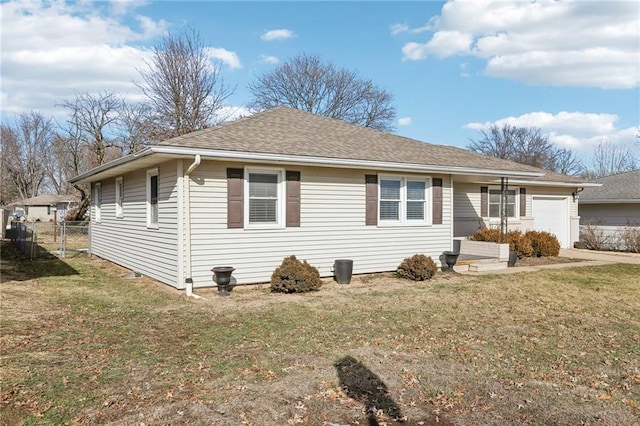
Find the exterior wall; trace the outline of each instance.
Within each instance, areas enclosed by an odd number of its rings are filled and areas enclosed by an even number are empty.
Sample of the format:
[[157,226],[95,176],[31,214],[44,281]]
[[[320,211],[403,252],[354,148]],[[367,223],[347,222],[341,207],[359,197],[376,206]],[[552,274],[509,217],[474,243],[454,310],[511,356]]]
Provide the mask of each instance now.
[[40,221],[44,222],[53,221],[53,208],[46,206],[26,206],[26,220],[30,222]]
[[233,266],[236,270],[233,276],[239,283],[268,282],[272,273],[285,256],[294,255],[318,267],[321,276],[331,276],[334,260],[345,258],[354,260],[354,274],[395,270],[402,259],[417,253],[429,254],[437,263],[443,251],[450,250],[452,242],[451,201],[451,179],[447,176],[431,176],[443,178],[443,224],[427,226],[402,226],[390,227],[365,225],[365,174],[376,173],[372,171],[307,167],[284,167],[301,172],[301,227],[277,229],[227,229],[227,193],[226,168],[247,166],[240,163],[225,163],[205,161],[193,172],[190,180],[192,273],[195,288],[213,285],[211,269],[216,266]]
[[159,217],[158,229],[147,229],[146,188],[146,169],[123,175],[124,187],[123,218],[116,218],[115,203],[115,178],[102,180],[101,223],[95,223],[96,206],[92,195],[91,216],[91,254],[95,255],[170,285],[179,287],[183,284],[178,280],[178,208],[177,161],[171,161],[159,165],[158,203]]
[[[467,237],[482,227],[490,227],[499,226],[499,220],[492,220],[480,217],[481,207],[480,187],[487,185],[463,183],[455,183],[454,188],[454,237]],[[515,219],[508,219],[508,229],[525,231],[534,229],[534,219],[532,215],[533,198],[539,196],[557,197],[568,201],[569,218],[567,218],[570,242],[579,240],[579,224],[578,207],[571,194],[576,188],[550,187],[536,187],[524,186],[526,190],[526,207],[528,216],[521,216]]]
[[579,204],[579,209],[580,221],[582,225],[592,222],[604,226],[617,226],[640,225],[640,203],[600,204]]

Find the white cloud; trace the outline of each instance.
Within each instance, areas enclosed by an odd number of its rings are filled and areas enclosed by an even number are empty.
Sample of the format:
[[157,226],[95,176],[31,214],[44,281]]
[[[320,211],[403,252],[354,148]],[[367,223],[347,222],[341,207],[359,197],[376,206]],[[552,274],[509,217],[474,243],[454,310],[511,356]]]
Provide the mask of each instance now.
[[[638,8],[636,2],[544,1],[514,1],[496,0],[474,1],[452,0],[444,5],[440,15],[431,19],[427,25],[433,33],[430,39],[425,42],[408,42],[402,49],[405,60],[420,60],[430,56],[446,57],[456,55],[468,55],[487,60],[486,73],[491,76],[512,79],[534,84],[610,88],[632,88],[640,85],[640,46]],[[409,32],[415,31],[405,26],[396,30]]]
[[238,55],[234,52],[221,48],[210,47],[206,49],[211,59],[217,59],[221,61],[231,69],[237,69],[242,68]]
[[409,27],[408,25],[404,24],[394,24],[390,26],[390,31],[391,35],[397,35],[404,32],[408,32],[410,28]]
[[[149,43],[166,32],[169,27],[167,22],[138,14],[136,9],[144,3],[140,1],[126,2],[121,1],[101,2],[82,1],[78,2],[26,0],[0,3],[0,27],[2,42],[0,61],[2,80],[2,87],[0,95],[1,115],[20,113],[33,109],[63,119],[64,111],[56,107],[65,98],[69,98],[80,92],[96,92],[112,91],[126,97],[128,101],[135,102],[142,99],[139,89],[133,83],[133,79],[139,79],[138,69],[144,68],[144,60],[150,58],[150,50],[138,46],[144,42]],[[233,68],[241,64],[234,52],[213,48],[212,53]]]
[[275,30],[270,30],[265,32],[261,37],[262,40],[265,41],[279,40],[292,38],[296,36],[292,30],[286,29],[277,29]]
[[412,122],[412,117],[405,117],[398,119],[398,124],[399,126],[403,126],[410,125]]
[[615,126],[618,119],[617,114],[597,113],[573,112],[562,111],[556,114],[541,111],[524,114],[516,117],[512,116],[489,122],[480,123],[476,122],[464,124],[465,128],[476,130],[486,130],[492,125],[502,126],[506,124],[518,127],[536,127],[548,134],[551,140],[560,146],[580,151],[589,150],[599,142],[603,140],[632,146],[636,141],[637,127],[620,129]]
[[226,122],[234,121],[241,118],[251,116],[256,112],[242,106],[225,106],[219,110],[217,116],[222,119]]
[[275,56],[260,55],[260,61],[264,63],[273,64],[277,64],[279,63],[279,59]]

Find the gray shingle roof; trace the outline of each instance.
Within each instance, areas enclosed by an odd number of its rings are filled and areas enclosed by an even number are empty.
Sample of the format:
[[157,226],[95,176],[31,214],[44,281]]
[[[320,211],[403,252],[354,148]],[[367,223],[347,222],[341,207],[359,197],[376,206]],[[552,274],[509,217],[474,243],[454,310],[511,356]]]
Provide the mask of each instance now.
[[[278,107],[226,124],[163,141],[158,145],[205,149],[341,159],[378,161],[400,163],[513,171],[546,172],[540,169],[509,161],[473,153],[464,149],[448,146],[436,145],[368,128],[364,128],[338,120],[285,107]],[[554,173],[537,179],[567,182],[583,182],[582,180]]]
[[615,200],[637,200],[640,204],[640,169],[606,177],[604,177],[594,181],[603,185],[599,187],[586,188],[580,195],[580,201]]
[[79,198],[77,196],[71,195],[45,194],[41,195],[22,200],[12,203],[12,205],[35,206],[54,206],[58,203],[69,202],[79,202]]

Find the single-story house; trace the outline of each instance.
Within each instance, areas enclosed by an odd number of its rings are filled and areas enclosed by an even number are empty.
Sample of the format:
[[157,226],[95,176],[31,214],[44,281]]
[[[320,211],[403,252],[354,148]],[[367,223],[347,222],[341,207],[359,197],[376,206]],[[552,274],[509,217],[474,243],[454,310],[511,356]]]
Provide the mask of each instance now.
[[96,255],[180,289],[213,285],[211,268],[219,266],[233,266],[236,283],[266,282],[285,256],[293,254],[317,267],[322,276],[331,276],[335,259],[353,259],[353,273],[369,273],[394,270],[404,258],[422,252],[437,261],[443,251],[452,250],[454,237],[464,237],[481,227],[500,223],[500,181],[509,180],[506,207],[510,228],[549,230],[557,235],[563,247],[569,247],[578,237],[579,221],[575,194],[588,183],[581,180],[508,161],[473,153],[459,148],[435,145],[284,107],[278,107],[230,123],[176,137],[98,167],[74,178],[72,183],[92,183],[90,251]]
[[581,224],[581,239],[596,248],[619,250],[632,250],[629,244],[635,239],[628,234],[629,230],[640,229],[640,169],[594,180],[603,186],[586,188],[580,195],[578,206]]
[[15,211],[20,210],[24,210],[24,216],[26,221],[33,222],[37,221],[46,222],[53,221],[54,217],[59,222],[63,220],[67,213],[77,205],[79,201],[77,196],[69,195],[47,194],[43,194],[16,202],[11,204]]
[[594,180],[602,186],[586,188],[580,193],[578,206],[582,224],[593,223],[604,226],[624,226],[631,225],[640,226],[640,170],[626,172]]

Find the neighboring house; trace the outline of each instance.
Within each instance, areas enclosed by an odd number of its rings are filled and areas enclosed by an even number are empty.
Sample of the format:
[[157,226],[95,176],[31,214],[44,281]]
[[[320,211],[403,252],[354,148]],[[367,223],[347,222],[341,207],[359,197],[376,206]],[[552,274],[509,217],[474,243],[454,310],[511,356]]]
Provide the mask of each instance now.
[[12,204],[14,211],[20,210],[24,210],[24,216],[26,221],[33,222],[37,221],[46,222],[53,221],[55,214],[55,219],[59,222],[63,220],[69,210],[74,208],[78,203],[78,198],[74,196],[70,195],[44,194],[17,202]]
[[589,240],[592,244],[596,243],[603,248],[622,250],[629,249],[628,242],[624,241],[623,235],[629,227],[640,228],[640,170],[623,173],[598,179],[594,181],[603,185],[599,187],[586,188],[580,195],[579,202],[579,210],[582,240]]
[[565,248],[578,238],[577,204],[572,194],[587,185],[584,181],[453,147],[430,144],[283,107],[279,107],[230,123],[180,136],[101,166],[74,178],[72,183],[92,183],[91,230],[91,253],[181,289],[213,285],[211,268],[218,266],[234,266],[237,283],[266,282],[285,256],[293,254],[319,268],[321,276],[331,276],[334,259],[354,259],[354,274],[394,270],[404,258],[422,252],[438,261],[443,251],[451,250],[454,236],[465,236],[482,225],[493,225],[499,214],[496,191],[502,178],[508,178],[510,185],[507,208],[512,228],[556,230]]

